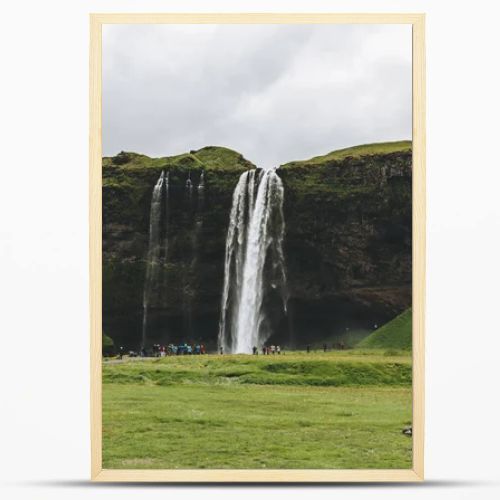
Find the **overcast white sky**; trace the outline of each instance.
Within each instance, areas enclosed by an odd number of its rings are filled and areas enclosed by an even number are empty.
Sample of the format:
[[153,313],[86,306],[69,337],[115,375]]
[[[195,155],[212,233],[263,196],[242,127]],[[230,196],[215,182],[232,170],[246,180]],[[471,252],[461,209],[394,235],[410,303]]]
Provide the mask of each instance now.
[[411,139],[411,52],[411,25],[105,25],[103,29],[103,155],[110,156],[124,150],[155,156],[168,156],[211,145],[225,146],[238,151],[258,166],[271,167],[293,160],[304,159],[344,147],[372,142]]

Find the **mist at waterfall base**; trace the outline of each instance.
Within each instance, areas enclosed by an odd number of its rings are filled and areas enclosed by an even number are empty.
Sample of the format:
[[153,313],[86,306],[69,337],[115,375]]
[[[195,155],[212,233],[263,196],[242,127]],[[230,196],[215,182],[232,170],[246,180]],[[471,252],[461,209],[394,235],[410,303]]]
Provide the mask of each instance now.
[[[149,348],[155,343],[203,342],[212,352],[222,343],[226,352],[249,352],[255,343],[258,347],[264,342],[278,344],[287,349],[342,340],[347,343],[358,335],[363,336],[372,329],[374,323],[381,324],[392,317],[385,312],[335,296],[323,302],[309,300],[297,295],[293,289],[294,272],[300,260],[287,240],[283,207],[287,202],[287,196],[280,179],[281,171],[251,170],[245,172],[229,191],[210,191],[210,176],[198,169],[188,173],[164,171],[161,184],[161,171],[152,183],[144,210],[144,234],[137,235],[137,241],[145,241],[143,285],[140,289],[142,308],[106,313],[103,317],[103,329],[120,345],[127,349],[139,350],[142,346]],[[252,230],[250,205],[258,215]],[[252,249],[246,262],[247,244]],[[260,187],[262,196],[257,204]],[[263,224],[266,215],[268,224]]]

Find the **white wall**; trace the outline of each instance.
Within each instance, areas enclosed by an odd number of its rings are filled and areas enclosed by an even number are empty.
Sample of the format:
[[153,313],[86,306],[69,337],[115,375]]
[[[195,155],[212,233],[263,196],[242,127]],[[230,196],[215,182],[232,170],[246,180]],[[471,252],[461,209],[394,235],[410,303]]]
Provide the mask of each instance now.
[[[0,468],[7,498],[130,498],[136,495],[159,498],[174,492],[174,488],[148,487],[123,488],[85,484],[89,475],[88,244],[87,233],[88,193],[88,12],[122,11],[282,11],[285,3],[278,0],[228,1],[66,1],[46,0],[42,2],[17,0],[2,5],[0,100],[1,133],[0,180],[0,291],[2,344],[0,357],[1,409]],[[341,492],[321,487],[310,492],[323,498],[336,493],[345,498],[400,498],[499,498],[500,484],[491,482],[498,474],[500,442],[498,427],[500,405],[498,394],[500,339],[498,304],[500,228],[498,137],[499,98],[498,31],[498,2],[373,1],[286,1],[287,11],[427,12],[428,126],[428,252],[426,473],[429,484],[411,487],[343,487]],[[269,490],[212,488],[205,491],[182,488],[176,494],[203,494],[204,498],[250,498]],[[298,499],[305,491],[279,488],[271,491],[279,498]]]

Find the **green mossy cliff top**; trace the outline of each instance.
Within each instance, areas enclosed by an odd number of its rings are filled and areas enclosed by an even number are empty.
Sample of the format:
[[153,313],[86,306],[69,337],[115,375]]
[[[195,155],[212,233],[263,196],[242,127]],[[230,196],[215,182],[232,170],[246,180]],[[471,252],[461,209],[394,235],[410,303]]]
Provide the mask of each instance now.
[[297,196],[304,198],[315,198],[319,195],[334,195],[332,199],[324,200],[333,203],[349,200],[356,196],[363,196],[366,200],[373,199],[378,207],[380,202],[376,194],[380,189],[381,184],[390,177],[411,175],[412,147],[411,141],[400,141],[362,145],[335,151],[306,160],[295,161],[282,165],[279,170],[290,198]]
[[282,165],[281,168],[287,169],[300,166],[319,165],[343,160],[347,158],[359,158],[367,156],[384,155],[395,153],[407,153],[412,151],[412,141],[397,141],[395,142],[376,143],[356,146],[337,150],[321,156],[317,156],[307,160],[293,161]]
[[224,147],[208,146],[203,148],[179,155],[155,158],[132,152],[121,152],[113,157],[103,157],[102,161],[103,171],[103,187],[109,194],[113,189],[126,193],[130,203],[139,203],[139,197],[150,199],[151,190],[163,169],[169,171],[171,185],[184,186],[188,173],[196,186],[200,179],[201,173],[205,172],[205,180],[212,192],[228,192],[230,196],[239,176],[246,170],[256,168],[254,164],[244,158],[240,153]]
[[206,170],[231,171],[237,170],[242,171],[246,169],[255,168],[254,164],[244,158],[240,153],[224,147],[212,146],[207,146],[196,151],[193,150],[188,153],[173,156],[153,158],[141,154],[130,152],[120,152],[116,157],[103,157],[103,167],[118,167],[135,169],[146,168],[155,168],[159,169],[168,168],[174,168],[182,170],[193,169],[197,170],[202,169]]

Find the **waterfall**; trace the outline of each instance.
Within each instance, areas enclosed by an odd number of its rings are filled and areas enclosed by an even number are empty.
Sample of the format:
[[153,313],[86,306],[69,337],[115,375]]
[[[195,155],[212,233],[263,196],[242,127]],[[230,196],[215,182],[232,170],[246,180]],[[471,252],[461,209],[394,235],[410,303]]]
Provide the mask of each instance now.
[[191,171],[188,172],[188,177],[186,181],[186,188],[188,191],[188,195],[191,196],[193,187],[193,184],[191,178]]
[[258,347],[272,334],[264,326],[265,313],[263,301],[267,288],[279,289],[285,314],[287,300],[285,263],[283,249],[283,243],[285,227],[283,212],[284,191],[282,182],[275,170],[261,171],[257,182],[257,192],[255,196],[256,172],[252,170],[242,174],[234,191],[226,242],[225,264],[219,333],[219,344],[227,351],[241,353],[251,353],[253,345]]
[[[171,172],[167,171],[164,178],[164,186],[165,202],[162,206],[163,211],[161,211],[164,222],[163,226],[160,220],[160,235],[163,229],[163,248],[162,252],[163,258],[163,263],[165,264],[167,260],[169,243],[169,195],[170,173]],[[162,292],[165,292],[166,288],[167,268],[165,265],[161,265],[162,275],[160,279],[163,286]]]
[[198,191],[200,194],[203,190],[205,186],[204,175],[204,171],[202,171],[200,175],[198,187]]
[[253,209],[255,177],[255,170],[251,170],[242,174],[233,193],[226,243],[224,274],[219,332],[219,345],[227,351],[231,351],[233,345],[236,341],[236,323],[244,260],[244,250],[248,225],[247,221]]
[[161,264],[162,246],[163,248],[163,256],[166,257],[166,250],[168,246],[168,233],[166,230],[163,242],[161,238],[162,206],[162,200],[168,198],[169,174],[163,171],[154,187],[151,201],[149,231],[149,241],[147,258],[145,283],[143,293],[143,312],[141,349],[145,348],[147,337],[148,308],[153,290],[157,287]]
[[205,205],[205,186],[204,171],[201,171],[194,199],[193,194],[194,185],[191,179],[191,172],[189,171],[185,186],[187,197],[187,208],[188,224],[193,224],[193,228],[189,237],[189,247],[188,252],[185,257],[186,260],[183,273],[183,316],[185,331],[188,338],[192,339],[194,334],[193,321],[193,303],[196,298],[196,293],[199,277],[198,273],[199,247],[199,239],[203,224],[204,211]]

